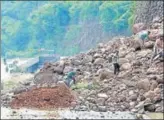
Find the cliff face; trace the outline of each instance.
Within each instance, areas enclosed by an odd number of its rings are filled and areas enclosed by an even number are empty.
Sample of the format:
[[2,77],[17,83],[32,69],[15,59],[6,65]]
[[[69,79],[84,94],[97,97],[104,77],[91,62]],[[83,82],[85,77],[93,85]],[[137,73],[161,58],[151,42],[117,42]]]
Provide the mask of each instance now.
[[150,23],[153,19],[154,17],[159,16],[159,17],[163,16],[163,1],[137,1],[136,6],[135,21],[133,22],[137,23],[141,22],[146,23]]

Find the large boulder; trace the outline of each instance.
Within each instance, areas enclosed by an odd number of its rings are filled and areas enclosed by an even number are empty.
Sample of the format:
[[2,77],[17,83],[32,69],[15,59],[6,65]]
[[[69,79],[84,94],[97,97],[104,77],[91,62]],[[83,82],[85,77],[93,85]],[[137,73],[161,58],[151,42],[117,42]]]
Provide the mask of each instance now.
[[133,25],[133,33],[135,34],[143,30],[146,30],[146,25],[143,23],[137,23]]
[[144,46],[145,44],[145,48],[152,49],[154,45],[154,42],[150,41],[146,42],[145,42]]
[[97,58],[96,60],[95,58],[94,64],[99,65],[103,65],[105,62],[106,61],[102,58]]
[[137,57],[138,57],[142,58],[147,56],[148,54],[152,53],[152,50],[146,49],[148,50],[143,50],[138,52]]
[[128,59],[124,58],[120,58],[119,61],[120,65],[125,64],[123,63],[128,63],[130,61]]
[[128,70],[132,68],[131,64],[129,63],[124,63],[121,67],[122,70]]
[[155,92],[150,90],[151,91],[146,92],[144,95],[145,98],[151,98],[149,99],[153,100],[155,96]]
[[100,80],[104,80],[105,79],[110,78],[110,77],[113,73],[113,72],[106,68],[102,69],[99,69],[97,72],[97,73],[99,76]]
[[147,79],[142,79],[144,80],[139,80],[137,84],[137,87],[140,89],[142,89],[146,91],[149,91],[150,87],[150,81]]

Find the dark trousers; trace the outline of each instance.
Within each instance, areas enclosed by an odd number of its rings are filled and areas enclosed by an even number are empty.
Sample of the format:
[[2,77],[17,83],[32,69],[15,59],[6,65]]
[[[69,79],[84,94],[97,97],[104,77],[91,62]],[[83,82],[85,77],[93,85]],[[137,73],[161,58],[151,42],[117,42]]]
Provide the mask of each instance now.
[[120,71],[120,65],[117,63],[112,64],[114,65],[114,74],[118,74]]

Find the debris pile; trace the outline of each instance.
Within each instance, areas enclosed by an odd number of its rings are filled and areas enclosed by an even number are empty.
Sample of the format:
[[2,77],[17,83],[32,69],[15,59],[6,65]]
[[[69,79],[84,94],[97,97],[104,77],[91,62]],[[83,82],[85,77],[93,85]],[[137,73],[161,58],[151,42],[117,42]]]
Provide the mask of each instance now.
[[23,107],[30,108],[38,108],[42,109],[57,108],[64,108],[69,107],[71,106],[74,101],[75,103],[75,98],[73,94],[71,92],[69,88],[64,84],[60,85],[55,86],[57,87],[51,88],[38,88],[32,89],[26,92],[22,92],[22,93],[16,95],[14,99],[11,103],[12,108],[19,108]]
[[[101,112],[110,111],[129,111],[141,113],[145,111],[158,112],[163,112],[163,82],[164,84],[163,75],[163,61],[158,60],[152,63],[150,61],[153,51],[153,46],[158,36],[162,33],[163,35],[163,19],[153,23],[148,27],[151,33],[150,35],[151,39],[145,43],[145,48],[142,48],[141,45],[134,35],[129,37],[117,37],[113,39],[106,43],[101,43],[94,49],[92,49],[85,53],[81,53],[75,56],[71,57],[67,57],[57,62],[53,63],[46,63],[42,69],[35,77],[34,83],[35,83],[38,89],[31,90],[27,92],[24,92],[18,95],[16,100],[12,101],[12,107],[19,107],[24,106],[29,107],[60,107],[64,107],[69,106],[73,98],[66,94],[68,89],[58,88],[52,90],[52,86],[57,83],[57,81],[63,80],[65,74],[75,69],[78,70],[76,77],[77,83],[86,81],[91,84],[95,82],[99,84],[99,87],[95,89],[90,88],[88,89],[79,89],[75,90],[78,95],[78,105],[73,109],[80,110],[86,110],[103,111]],[[118,76],[113,75],[113,70],[112,57],[111,55],[115,50],[119,50],[119,54],[120,72]],[[44,91],[45,91],[46,99],[45,101]],[[44,88],[45,86],[49,86],[49,88]],[[55,94],[57,90],[59,93]],[[46,90],[50,90],[49,92]]]

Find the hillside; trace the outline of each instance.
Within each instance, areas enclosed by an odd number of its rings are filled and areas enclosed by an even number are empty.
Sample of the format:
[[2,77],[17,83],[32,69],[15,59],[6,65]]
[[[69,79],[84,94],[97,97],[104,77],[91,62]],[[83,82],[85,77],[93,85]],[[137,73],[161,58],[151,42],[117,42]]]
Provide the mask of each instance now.
[[130,35],[131,31],[130,29],[132,24],[133,18],[134,2],[128,1],[114,1],[116,2],[108,1],[94,1],[96,2],[88,1],[70,1],[65,2],[59,1],[22,1],[2,1],[1,20],[2,18],[1,24],[2,28],[1,32],[2,38],[1,46],[2,44],[2,56],[15,57],[31,57],[38,54],[40,48],[44,48],[47,50],[54,50],[56,54],[67,56],[68,55],[73,55],[86,50],[93,48],[96,44],[100,42],[107,41],[114,36],[119,35]]
[[[163,112],[163,60],[158,60],[151,63],[150,59],[152,55],[155,39],[151,39],[145,43],[145,48],[141,49],[137,49],[142,46],[137,42],[136,36],[129,37],[121,37],[113,38],[112,40],[105,43],[101,43],[95,48],[88,51],[88,52],[79,54],[71,57],[65,58],[57,62],[53,63],[46,63],[39,73],[35,75],[34,79],[24,83],[22,83],[18,86],[9,92],[15,94],[11,96],[13,97],[3,94],[2,98],[2,102],[4,106],[12,105],[12,107],[18,107],[39,108],[41,107],[45,109],[49,106],[48,108],[55,107],[63,107],[63,104],[68,107],[69,106],[74,110],[85,111],[90,110],[102,112],[111,111],[130,111],[134,113],[138,113],[142,114],[146,112]],[[61,92],[56,92],[55,89],[61,88],[56,85],[57,81],[62,81],[65,75],[72,70],[77,70],[76,81],[77,79],[77,84],[74,86],[72,86],[72,92],[65,95],[65,92],[61,93],[64,89],[58,90]],[[121,66],[121,71],[117,77],[113,73],[113,67],[111,61],[111,55],[115,50],[119,50],[121,52],[119,54],[120,58],[119,62]],[[164,21],[161,18],[161,20],[150,25],[150,29],[152,38],[157,37],[162,33],[154,34],[153,33],[154,30],[160,31]],[[64,100],[67,95],[66,101],[61,102],[60,100],[55,102],[53,101],[63,96]],[[74,92],[75,98],[73,102],[71,96]],[[52,93],[56,98],[51,97]],[[68,101],[69,96],[71,100]],[[65,90],[70,92],[70,90]],[[40,98],[38,102],[38,97]],[[12,101],[12,104],[9,103]],[[40,95],[37,97],[35,96]],[[68,103],[66,102],[71,101]]]

